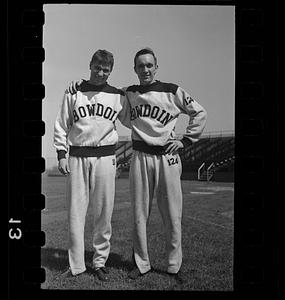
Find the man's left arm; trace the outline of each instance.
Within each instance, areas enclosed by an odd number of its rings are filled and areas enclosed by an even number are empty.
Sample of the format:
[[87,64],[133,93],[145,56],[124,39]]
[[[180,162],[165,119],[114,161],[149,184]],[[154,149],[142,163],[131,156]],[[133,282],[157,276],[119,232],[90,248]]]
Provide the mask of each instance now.
[[185,91],[182,88],[178,87],[176,93],[174,97],[174,101],[177,107],[180,109],[181,113],[187,114],[189,117],[189,122],[186,128],[186,132],[180,140],[171,140],[167,143],[166,148],[166,153],[173,153],[177,152],[180,148],[185,148],[198,140],[203,131],[205,127],[207,114],[205,109],[196,101],[192,99],[190,95]]
[[193,143],[198,141],[204,129],[206,124],[207,114],[206,110],[184,90],[182,88],[178,87],[175,98],[176,105],[180,108],[181,112],[189,116],[189,122],[186,128],[186,131],[181,140],[183,144],[184,148]]

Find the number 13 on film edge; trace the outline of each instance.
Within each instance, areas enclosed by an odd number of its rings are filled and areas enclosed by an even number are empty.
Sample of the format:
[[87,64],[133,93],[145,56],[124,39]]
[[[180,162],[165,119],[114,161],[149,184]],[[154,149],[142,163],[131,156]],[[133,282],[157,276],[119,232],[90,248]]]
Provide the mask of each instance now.
[[9,225],[13,227],[9,229],[9,238],[12,239],[17,239],[17,240],[21,239],[22,235],[22,232],[20,228],[19,229],[20,225],[18,224],[21,224],[21,220],[14,220],[12,217],[9,221]]

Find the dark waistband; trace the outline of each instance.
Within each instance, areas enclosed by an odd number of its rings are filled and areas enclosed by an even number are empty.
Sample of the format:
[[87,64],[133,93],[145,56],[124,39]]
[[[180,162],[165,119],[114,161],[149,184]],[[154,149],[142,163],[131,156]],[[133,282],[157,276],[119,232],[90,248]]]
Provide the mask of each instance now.
[[149,145],[146,143],[142,141],[139,141],[133,140],[132,143],[133,150],[135,150],[149,154],[158,155],[165,155],[165,146],[157,146]]
[[116,145],[106,145],[102,146],[95,147],[81,146],[70,146],[69,153],[70,156],[83,157],[100,157],[114,155],[115,153],[115,151]]

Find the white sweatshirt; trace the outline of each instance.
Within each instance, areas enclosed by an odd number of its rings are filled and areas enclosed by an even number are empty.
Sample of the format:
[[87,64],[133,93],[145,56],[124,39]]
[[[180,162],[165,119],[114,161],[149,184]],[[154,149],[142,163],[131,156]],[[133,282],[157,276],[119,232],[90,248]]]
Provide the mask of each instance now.
[[115,145],[118,141],[118,135],[115,126],[115,120],[119,117],[125,124],[129,121],[125,121],[129,115],[127,108],[124,104],[125,99],[123,91],[106,84],[102,86],[96,86],[84,81],[80,87],[80,91],[77,91],[76,94],[65,93],[63,99],[61,107],[54,124],[54,146],[57,152],[60,153],[62,158],[71,146],[88,147],[97,147],[111,145]]
[[164,146],[169,139],[175,138],[174,128],[178,117],[181,113],[186,114],[190,117],[186,132],[181,140],[184,145],[196,142],[199,138],[206,124],[206,111],[199,103],[192,99],[188,93],[180,87],[171,83],[165,83],[156,81],[151,84],[146,86],[136,85],[130,86],[125,89],[126,96],[131,107],[130,117],[132,128],[132,137],[133,141],[142,141],[151,146]]

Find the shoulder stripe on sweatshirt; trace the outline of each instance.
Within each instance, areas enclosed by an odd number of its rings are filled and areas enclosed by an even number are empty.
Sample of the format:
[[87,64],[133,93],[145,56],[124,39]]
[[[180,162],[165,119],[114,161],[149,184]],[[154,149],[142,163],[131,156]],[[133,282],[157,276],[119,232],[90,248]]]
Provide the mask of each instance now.
[[151,84],[146,86],[136,85],[129,86],[126,91],[129,92],[138,92],[142,94],[145,93],[153,91],[158,92],[169,93],[176,94],[178,87],[176,84],[168,83],[164,83],[159,81],[155,81],[155,82]]
[[124,96],[124,92],[121,90],[108,84],[109,83],[103,84],[105,85],[98,86],[91,84],[86,81],[83,81],[80,85],[80,91],[83,92],[95,91],[108,93],[113,94],[119,94],[123,96]]

